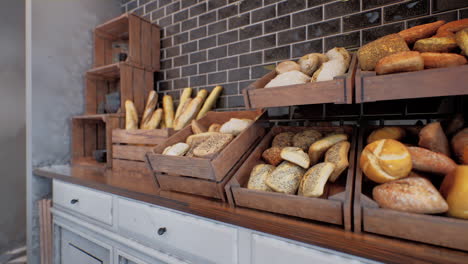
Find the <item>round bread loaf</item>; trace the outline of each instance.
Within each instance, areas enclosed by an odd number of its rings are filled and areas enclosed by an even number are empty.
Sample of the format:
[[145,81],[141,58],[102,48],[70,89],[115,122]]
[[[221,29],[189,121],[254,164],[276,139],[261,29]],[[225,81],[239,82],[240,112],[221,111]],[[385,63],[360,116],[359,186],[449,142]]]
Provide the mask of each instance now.
[[305,74],[311,76],[323,63],[328,61],[328,57],[326,55],[319,53],[313,53],[302,56],[299,60],[298,63],[300,66],[300,70]]
[[266,164],[257,164],[253,169],[250,175],[250,177],[247,186],[248,189],[258,190],[265,191],[272,191],[272,189],[265,184],[266,180],[269,175],[274,171],[275,167],[275,166],[270,165]]
[[274,166],[276,166],[282,162],[281,153],[282,148],[280,147],[272,147],[270,148],[265,150],[262,154],[262,158],[268,163]]
[[297,70],[295,71],[300,71],[301,69],[301,67],[296,62],[292,61],[283,61],[277,65],[276,70],[277,74],[281,74],[287,72]]
[[450,150],[448,140],[441,126],[440,122],[434,122],[427,125],[420,130],[419,136],[419,140],[418,145],[425,148],[429,149],[435,152],[438,152],[450,157]]
[[365,175],[374,182],[383,183],[405,177],[409,174],[412,168],[412,163],[410,154],[407,148],[401,143],[392,139],[384,139],[373,142],[365,147],[361,154],[360,161],[360,167]]
[[462,164],[468,164],[468,128],[465,128],[459,132],[453,137],[451,142],[452,148],[455,154],[455,155]]
[[449,207],[448,214],[451,216],[459,218],[468,219],[468,166],[463,165],[457,167],[454,171],[445,177],[440,189],[442,195],[445,197]]
[[363,46],[358,50],[357,55],[361,69],[365,71],[370,71],[374,70],[377,63],[380,59],[389,55],[403,51],[409,51],[409,48],[405,41],[402,37],[397,34],[392,34],[382,37]]
[[284,132],[277,134],[274,138],[272,142],[272,146],[275,147],[285,147],[292,146],[293,144],[293,138],[295,134],[292,132]]
[[399,141],[403,139],[405,137],[406,133],[404,129],[400,127],[385,127],[374,130],[368,137],[367,140],[367,144],[369,144],[375,141],[383,139],[393,139]]
[[308,151],[309,148],[311,144],[312,144],[318,140],[322,137],[322,135],[319,131],[315,130],[306,130],[298,133],[294,135],[293,140],[293,145],[294,147],[298,147],[304,150],[304,151]]

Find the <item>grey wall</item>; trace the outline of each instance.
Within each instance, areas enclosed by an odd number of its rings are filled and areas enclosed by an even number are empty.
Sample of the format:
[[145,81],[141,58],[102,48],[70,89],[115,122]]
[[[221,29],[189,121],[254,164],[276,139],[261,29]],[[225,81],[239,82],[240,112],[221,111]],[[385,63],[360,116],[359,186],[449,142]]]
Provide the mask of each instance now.
[[26,142],[25,131],[25,62],[24,49],[25,43],[24,0],[9,1],[8,8],[2,7],[0,11],[0,115],[0,210],[0,245],[0,253],[12,248],[25,241],[26,205],[25,184],[26,180],[25,157]]
[[27,24],[28,31],[27,36],[28,49],[31,53],[27,68],[27,98],[30,103],[28,111],[28,184],[28,263],[39,263],[38,232],[38,223],[36,201],[50,193],[50,181],[32,175],[31,170],[37,167],[55,164],[64,164],[68,162],[70,157],[70,119],[73,115],[82,114],[84,107],[84,74],[92,65],[93,48],[92,29],[97,25],[120,14],[120,2],[116,0],[27,0],[27,15],[30,20]]

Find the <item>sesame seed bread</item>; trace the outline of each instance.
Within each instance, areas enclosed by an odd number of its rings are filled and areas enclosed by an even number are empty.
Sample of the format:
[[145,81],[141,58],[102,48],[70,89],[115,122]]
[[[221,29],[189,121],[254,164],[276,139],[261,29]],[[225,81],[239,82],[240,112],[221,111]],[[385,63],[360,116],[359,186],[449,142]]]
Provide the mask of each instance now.
[[283,161],[266,179],[266,184],[272,189],[277,192],[288,194],[295,194],[299,186],[301,180],[305,171],[303,168],[287,161]]
[[248,189],[258,190],[265,191],[272,191],[272,189],[265,184],[266,180],[269,175],[274,171],[276,167],[268,164],[257,164],[253,169],[250,175],[250,177],[247,186]]
[[348,135],[344,134],[334,134],[321,139],[313,143],[310,147],[308,151],[308,152],[310,159],[311,165],[317,164],[319,161],[323,156],[327,150],[335,144],[341,141],[345,141],[348,139]]
[[328,162],[324,162],[315,165],[306,172],[303,177],[301,181],[298,194],[302,196],[311,197],[319,197],[323,194],[325,185],[335,168],[335,164]]
[[308,154],[305,153],[301,148],[295,147],[286,147],[281,150],[281,158],[285,160],[300,166],[305,169],[308,169],[310,165],[310,160]]
[[337,179],[342,173],[349,165],[348,157],[348,153],[350,148],[350,143],[347,141],[342,141],[334,145],[328,150],[327,151],[325,155],[325,162],[329,162],[334,164],[335,168],[333,172],[330,176],[329,181],[334,182],[337,180]]

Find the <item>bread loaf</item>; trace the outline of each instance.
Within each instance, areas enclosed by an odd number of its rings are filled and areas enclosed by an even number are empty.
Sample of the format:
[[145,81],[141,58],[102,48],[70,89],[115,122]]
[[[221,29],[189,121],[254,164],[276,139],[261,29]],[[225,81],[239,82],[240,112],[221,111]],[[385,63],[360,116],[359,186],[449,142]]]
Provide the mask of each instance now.
[[412,165],[413,169],[425,172],[440,174],[445,175],[453,171],[457,166],[455,162],[450,158],[442,154],[434,152],[433,151],[418,147],[407,147],[412,159]]
[[136,109],[132,101],[130,100],[126,100],[125,103],[125,109],[126,113],[125,118],[126,122],[125,123],[125,129],[129,130],[134,129],[138,129],[138,114]]
[[344,61],[345,68],[345,72],[347,70],[350,64],[351,59],[351,55],[349,53],[345,48],[340,47],[336,47],[326,52],[326,55],[329,60],[340,60]]
[[297,70],[292,70],[294,71],[289,71],[278,75],[267,84],[266,83],[265,88],[293,85],[299,84],[303,84],[309,82],[310,78],[310,77],[301,72]]
[[140,128],[145,130],[150,129],[156,129],[159,125],[162,119],[163,114],[163,110],[159,108],[152,114],[152,115],[148,121],[143,124],[142,125]]
[[211,124],[208,130],[208,132],[219,132],[221,125],[216,123],[215,124]]
[[407,44],[412,44],[418,40],[421,39],[428,38],[432,36],[436,33],[438,28],[444,24],[445,24],[445,21],[437,21],[435,22],[421,25],[415,26],[405,30],[399,32],[398,34],[405,40]]
[[304,151],[308,151],[310,145],[318,140],[322,137],[322,135],[319,131],[310,129],[312,130],[308,130],[302,131],[298,133],[293,136],[293,146],[301,148]]
[[[202,105],[205,98],[206,98],[206,93],[208,92],[202,92],[203,90],[199,92],[199,94],[195,98],[188,103],[187,107],[183,107],[185,108],[180,115],[176,121],[175,119],[174,126],[174,130],[179,130],[183,128],[188,124],[195,118],[199,111]],[[187,102],[189,101],[188,99]]]
[[347,141],[342,141],[334,145],[329,149],[327,151],[325,155],[325,162],[329,162],[334,164],[335,166],[333,173],[330,176],[329,181],[334,182],[335,182],[345,169],[348,168],[349,164],[348,158],[348,154],[350,147],[350,143]]
[[450,22],[441,26],[437,31],[436,37],[454,37],[454,33],[459,31],[465,28],[468,28],[468,17],[467,19],[463,19],[455,21]]
[[205,158],[211,158],[213,157],[222,150],[231,142],[234,137],[232,134],[229,134],[217,133],[217,135],[210,136],[209,138],[201,143],[196,147],[193,150],[193,154],[198,157]]
[[167,128],[173,128],[174,117],[174,113],[172,96],[168,95],[165,95],[163,98],[163,106],[165,118],[164,117],[165,123]]
[[300,67],[300,71],[309,76],[312,76],[315,71],[325,62],[328,61],[328,57],[326,55],[318,53],[312,53],[303,56],[299,59],[298,63]]
[[291,132],[284,132],[277,134],[274,138],[271,145],[274,147],[279,147],[283,148],[284,147],[293,146],[293,138],[295,134]]
[[434,122],[427,125],[420,131],[419,136],[419,141],[418,145],[425,148],[432,150],[432,151],[441,153],[449,157],[450,153],[449,144],[446,136],[441,126],[440,122]]
[[197,121],[196,120],[192,120],[191,125],[192,132],[195,134],[199,134],[202,133],[207,132],[206,128]]
[[288,194],[295,194],[298,188],[305,171],[303,168],[287,161],[283,161],[267,178],[266,183],[270,188],[277,192]]
[[296,147],[284,147],[281,151],[281,158],[284,160],[288,161],[297,165],[300,166],[305,169],[309,168],[310,164],[310,160],[308,155],[300,148]]
[[276,166],[282,162],[284,160],[281,158],[281,154],[282,148],[278,147],[272,147],[270,148],[265,150],[262,154],[262,158],[268,163],[274,166]]
[[177,143],[165,149],[162,154],[164,155],[175,156],[182,156],[188,151],[189,147],[189,145],[185,143]]
[[346,141],[348,139],[348,135],[344,134],[336,134],[334,135],[328,136],[324,138],[313,143],[309,148],[308,152],[310,159],[310,164],[313,165],[319,162],[319,161],[323,156],[327,150],[335,144],[342,141]]
[[150,92],[147,99],[146,104],[141,121],[140,128],[142,128],[142,130],[146,123],[148,123],[152,116],[156,106],[158,99],[158,94],[153,90],[154,91],[150,91]]
[[245,119],[231,118],[228,122],[224,123],[220,128],[219,132],[224,133],[231,134],[235,136],[239,135],[240,133],[246,129],[252,124],[253,120],[247,119]]
[[180,101],[175,114],[174,120],[175,120],[179,117],[183,110],[184,105],[186,104],[187,100],[191,98],[192,88],[185,88],[183,91],[181,96],[180,97]]
[[326,183],[329,178],[335,169],[335,164],[327,162],[322,162],[324,163],[319,163],[315,165],[306,172],[303,177],[300,183],[298,194],[302,196],[311,197],[319,197],[323,194]]
[[401,72],[419,71],[424,69],[424,61],[419,52],[415,51],[407,51],[405,52],[401,52],[389,55],[379,60],[375,68],[376,73],[380,75],[381,74],[385,74]]
[[445,132],[449,137],[462,129],[465,123],[465,121],[463,116],[461,113],[457,113],[454,117],[450,119],[446,125]]
[[323,63],[319,69],[313,74],[311,81],[314,82],[326,81],[333,80],[335,76],[339,76],[345,74],[346,70],[347,70],[345,61],[343,60],[330,60],[327,62]]
[[277,74],[280,74],[291,71],[300,71],[301,69],[298,63],[297,63],[293,61],[284,61],[280,63],[279,63],[276,68],[275,71],[276,69]]
[[420,54],[424,61],[424,67],[427,68],[439,68],[457,66],[463,65],[467,63],[467,61],[465,57],[457,54],[451,53],[446,53],[428,52],[424,52]]
[[275,166],[264,164],[259,164],[255,166],[250,174],[250,177],[247,186],[248,189],[264,191],[272,191],[272,189],[265,184],[266,180],[269,175],[275,170]]
[[460,163],[464,164],[468,164],[468,128],[465,128],[459,132],[452,138],[451,143],[455,156],[456,156]]
[[441,193],[446,199],[449,208],[447,213],[451,216],[459,218],[468,219],[468,165],[457,166],[457,167],[454,171],[445,177],[440,189]]
[[456,33],[456,37],[455,37],[457,44],[462,50],[465,54],[468,54],[468,28],[464,28],[466,29],[461,30]]
[[373,190],[373,197],[380,207],[406,212],[425,214],[434,214],[446,212],[448,209],[448,205],[440,194],[430,181],[424,178],[418,177],[406,177],[408,178],[401,179],[383,184],[375,187]]
[[220,95],[223,89],[223,87],[221,86],[216,86],[210,94],[204,103],[201,109],[198,113],[196,119],[197,120],[198,120],[205,116],[207,112],[211,110],[216,103],[216,102]]
[[215,136],[221,133],[211,132],[204,132],[206,133],[195,134],[188,137],[187,136],[186,142],[190,147],[186,154],[187,157],[193,157],[194,155],[194,153],[193,152],[196,147],[205,141],[212,136]]
[[397,34],[391,34],[380,38],[361,47],[357,52],[357,56],[362,70],[366,71],[370,71],[374,70],[377,63],[380,59],[389,55],[404,51],[409,51],[408,46],[403,38]]
[[406,133],[404,129],[400,127],[396,127],[392,126],[394,127],[385,127],[374,130],[368,137],[367,140],[367,144],[369,144],[375,141],[383,139],[393,139],[399,141],[403,139],[405,137]]
[[361,153],[360,162],[360,167],[365,175],[374,182],[383,183],[405,177],[409,174],[412,168],[412,164],[411,157],[407,148],[401,143],[392,139],[382,139],[367,145]]
[[458,46],[454,37],[433,37],[431,38],[421,39],[417,41],[414,45],[413,49],[420,52],[436,52],[447,53],[452,51],[456,49],[457,47]]

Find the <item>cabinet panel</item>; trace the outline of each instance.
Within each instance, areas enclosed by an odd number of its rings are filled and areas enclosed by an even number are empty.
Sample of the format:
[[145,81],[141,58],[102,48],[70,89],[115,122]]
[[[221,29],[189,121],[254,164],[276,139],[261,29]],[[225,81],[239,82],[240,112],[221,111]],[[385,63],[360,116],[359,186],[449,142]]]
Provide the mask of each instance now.
[[61,255],[60,259],[62,264],[110,264],[110,254],[109,250],[98,245],[82,237],[67,230],[62,228],[61,231]]
[[72,244],[70,243],[65,245],[64,246],[62,256],[62,264],[103,264],[102,260],[98,259],[76,247]]

